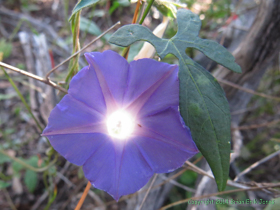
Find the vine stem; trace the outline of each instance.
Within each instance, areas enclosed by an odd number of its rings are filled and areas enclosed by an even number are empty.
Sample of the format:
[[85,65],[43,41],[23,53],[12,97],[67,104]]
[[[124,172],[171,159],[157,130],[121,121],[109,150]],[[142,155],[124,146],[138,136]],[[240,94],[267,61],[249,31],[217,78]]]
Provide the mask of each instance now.
[[89,181],[88,182],[84,191],[81,198],[80,199],[76,207],[75,206],[75,210],[80,210],[81,206],[82,206],[87,195],[89,190],[90,190],[91,184]]
[[[40,124],[36,117],[35,117],[26,101],[21,93],[15,84],[12,79],[9,75],[5,70],[2,66],[1,68],[3,71],[6,77],[17,93],[23,103],[33,119],[40,130],[42,133],[43,129]],[[1,65],[1,61],[0,63]]]
[[132,24],[135,24],[136,23],[139,12],[139,9],[141,4],[141,0],[138,0],[134,14],[132,22]]
[[[132,24],[135,24],[136,23],[139,12],[140,7],[141,3],[141,0],[138,0],[134,14],[132,22]],[[122,55],[126,60],[128,59],[128,55],[129,53],[130,47],[126,47],[123,51]]]
[[[72,37],[73,39],[73,49],[72,53],[74,53],[80,50],[80,44],[79,40],[80,30],[80,17],[81,11],[79,11],[79,12],[75,14],[73,19],[71,21],[71,27],[73,35]],[[66,84],[78,71],[79,67],[79,62],[78,64],[79,58],[79,54],[78,54],[70,61],[69,66],[69,70],[65,80]]]
[[43,172],[50,168],[51,166],[55,164],[57,160],[57,156],[55,156],[55,159],[50,163],[46,166],[41,168],[36,168],[26,163],[20,159],[12,156],[8,154],[8,153],[1,149],[0,148],[0,153],[8,157],[16,162],[20,163],[21,165],[30,170],[36,172]]
[[144,20],[146,17],[151,7],[154,2],[154,0],[150,0],[149,4],[148,4],[146,9],[145,10],[141,19],[139,22],[140,26],[144,21]]

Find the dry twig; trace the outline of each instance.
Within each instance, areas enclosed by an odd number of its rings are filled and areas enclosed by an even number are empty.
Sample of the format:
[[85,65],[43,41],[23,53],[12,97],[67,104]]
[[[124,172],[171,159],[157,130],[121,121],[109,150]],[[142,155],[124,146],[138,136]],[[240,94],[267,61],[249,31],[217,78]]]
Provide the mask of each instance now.
[[232,128],[232,130],[246,130],[255,129],[263,127],[267,127],[280,123],[280,119],[275,120],[270,122],[266,122],[261,124],[256,124],[247,126],[243,126]]
[[81,49],[73,54],[65,60],[49,71],[46,76],[45,75],[46,80],[49,80],[49,76],[58,68],[74,57],[80,53],[91,45],[106,34],[111,30],[116,27],[116,26],[120,24],[120,21],[118,21],[118,22],[104,32],[94,39],[89,43],[86,45]]
[[235,179],[233,180],[236,181],[242,176],[246,174],[252,170],[253,169],[257,167],[261,164],[280,154],[280,150],[277,151],[262,159],[256,162],[247,168],[237,175]]
[[76,210],[80,210],[81,207],[88,193],[88,191],[89,191],[91,186],[92,186],[90,182],[88,180],[88,182],[84,191],[81,198],[80,199],[75,209]]
[[67,90],[59,86],[55,83],[53,81],[47,80],[34,74],[28,72],[18,68],[12,66],[2,62],[0,62],[0,66],[1,66],[5,68],[16,72],[31,78],[37,80],[53,87],[65,93],[67,93]]
[[151,190],[154,183],[156,179],[158,174],[155,174],[148,189],[147,190],[147,191],[142,201],[141,205],[140,205],[138,210],[141,210],[148,195],[150,191]]
[[260,96],[266,98],[275,100],[280,101],[280,98],[275,96],[271,96],[266,94],[257,92],[247,88],[242,87],[233,83],[232,82],[221,79],[216,79],[221,83],[232,87],[243,91],[251,94]]
[[233,193],[237,192],[248,191],[254,191],[263,189],[270,188],[280,187],[280,183],[275,183],[277,184],[272,184],[268,186],[254,187],[253,187],[246,189],[237,189],[231,190],[220,192],[204,195],[202,196],[189,198],[172,203],[161,208],[160,209],[160,210],[164,210],[181,204],[186,203],[190,200],[198,200],[210,197],[221,195]]

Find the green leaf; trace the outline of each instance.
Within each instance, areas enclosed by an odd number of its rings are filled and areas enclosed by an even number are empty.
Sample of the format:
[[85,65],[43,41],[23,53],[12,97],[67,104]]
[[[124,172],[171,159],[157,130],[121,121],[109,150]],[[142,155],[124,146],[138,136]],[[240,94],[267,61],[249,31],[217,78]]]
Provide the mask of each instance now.
[[180,182],[181,183],[188,186],[194,186],[197,178],[197,173],[193,171],[189,170],[185,171],[179,178]]
[[80,17],[80,30],[82,31],[86,31],[91,34],[97,36],[101,34],[103,32],[100,29],[94,22],[82,17]]
[[0,101],[3,100],[11,99],[12,98],[17,97],[17,94],[14,92],[6,94],[0,94]]
[[[15,161],[12,162],[12,167],[14,175],[17,175],[15,176],[19,175],[19,172],[23,169],[23,165]],[[18,159],[20,159],[24,161],[24,159],[20,158]]]
[[12,46],[13,47],[11,43],[6,40],[2,38],[0,40],[0,54],[4,53],[3,54],[3,59],[8,58],[11,54],[12,50]]
[[264,201],[263,199],[258,203],[263,203],[264,205],[264,203],[268,204],[265,208],[264,210],[278,210],[280,205],[280,199],[279,197],[274,199],[273,199],[269,201]]
[[9,157],[1,153],[0,154],[0,164],[2,164],[6,162],[10,162],[11,160]]
[[[82,17],[80,17],[80,29],[81,31],[85,31],[93,35],[97,36],[101,34],[102,32],[99,27],[94,23],[96,22],[94,22]],[[112,34],[108,33],[104,35],[105,40],[108,40],[111,35]]]
[[31,156],[28,160],[24,160],[24,162],[36,168],[38,168],[38,156],[34,155],[35,156]]
[[71,20],[75,14],[84,8],[92,5],[95,4],[101,0],[80,0],[76,5],[73,10],[70,18],[69,19],[70,22]]
[[213,173],[219,190],[224,190],[227,181],[229,169],[230,147],[231,134],[230,125],[230,115],[229,106],[223,90],[215,78],[201,66],[188,57],[185,52],[186,48],[194,48],[199,50],[211,59],[235,72],[241,72],[240,66],[235,63],[235,59],[224,47],[213,41],[201,39],[198,36],[201,25],[199,17],[188,10],[181,9],[177,11],[178,30],[177,34],[169,40],[156,37],[150,30],[145,27],[138,25],[128,25],[121,28],[112,35],[109,41],[114,44],[125,47],[137,41],[148,41],[155,47],[159,56],[163,58],[168,54],[172,54],[179,59],[180,100],[180,112],[186,124],[190,129],[194,140],[198,148],[209,163]]
[[168,17],[175,18],[176,16],[177,10],[176,6],[173,5],[171,1],[167,0],[155,0],[153,4],[153,6],[155,6],[163,15]]
[[28,190],[28,191],[32,193],[36,188],[38,180],[38,176],[36,172],[30,170],[26,170],[24,177],[24,182]]
[[0,190],[6,188],[12,184],[5,182],[1,180],[0,181]]

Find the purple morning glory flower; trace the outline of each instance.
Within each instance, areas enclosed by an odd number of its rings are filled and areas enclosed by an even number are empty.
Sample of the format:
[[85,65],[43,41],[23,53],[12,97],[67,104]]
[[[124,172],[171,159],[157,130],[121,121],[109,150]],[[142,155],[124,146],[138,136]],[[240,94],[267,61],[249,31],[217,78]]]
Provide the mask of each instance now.
[[84,174],[94,187],[106,191],[117,200],[123,195],[134,193],[146,184],[153,174],[170,172],[182,166],[184,162],[198,152],[197,148],[191,137],[190,131],[184,124],[178,111],[179,97],[178,66],[155,61],[151,59],[142,59],[128,63],[123,57],[112,51],[106,51],[102,53],[96,52],[84,54],[90,66],[84,67],[71,81],[68,93],[52,111],[50,115],[48,124],[42,135],[47,136],[55,150],[72,163],[83,167]]

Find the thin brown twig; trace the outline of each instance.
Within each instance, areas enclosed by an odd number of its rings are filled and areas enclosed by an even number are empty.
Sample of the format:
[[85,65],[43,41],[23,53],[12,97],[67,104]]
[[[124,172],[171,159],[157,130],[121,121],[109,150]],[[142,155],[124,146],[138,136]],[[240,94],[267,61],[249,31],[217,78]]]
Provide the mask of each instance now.
[[245,191],[254,191],[269,188],[280,187],[280,183],[275,183],[277,184],[272,184],[268,186],[254,187],[253,187],[246,189],[237,189],[231,190],[220,192],[204,195],[202,196],[189,198],[178,201],[165,206],[161,208],[160,209],[160,210],[164,210],[181,204],[186,203],[190,200],[198,200],[210,197],[221,195],[233,193]]
[[242,91],[247,92],[251,94],[260,96],[266,98],[280,101],[280,98],[275,96],[271,96],[266,94],[257,92],[247,88],[242,87],[233,83],[232,82],[221,79],[217,79],[220,83],[230,86],[234,88],[242,90]]
[[280,119],[276,119],[278,120],[274,120],[270,122],[266,122],[261,124],[255,124],[247,126],[243,126],[237,127],[232,128],[232,130],[246,130],[255,129],[263,127],[267,127],[280,123]]
[[252,170],[253,169],[257,167],[261,164],[280,154],[280,150],[277,151],[262,159],[256,162],[247,168],[237,175],[235,179],[233,180],[236,181],[242,176],[246,174]]
[[75,206],[75,210],[80,210],[81,206],[82,206],[87,195],[89,190],[90,190],[91,185],[92,186],[90,182],[88,180],[88,182],[84,191],[81,198],[80,199],[76,207]]
[[64,64],[77,55],[87,48],[91,45],[96,41],[102,37],[115,27],[120,24],[120,21],[118,21],[118,22],[104,32],[94,39],[89,43],[86,45],[81,49],[73,54],[65,60],[56,66],[47,73],[45,77],[47,81],[48,79],[49,81],[49,76],[58,68]]
[[[208,177],[212,179],[215,179],[213,175],[210,174],[198,167],[192,163],[188,161],[186,161],[186,164],[190,166],[194,172],[201,174]],[[230,180],[228,180],[227,183],[227,185],[234,187],[240,188],[243,189],[249,189],[249,187],[238,183],[234,182]]]
[[7,200],[9,205],[11,206],[9,207],[13,210],[17,210],[17,209],[12,200],[7,190],[6,189],[5,187],[4,189],[2,189]]
[[151,190],[154,183],[158,175],[159,174],[155,174],[147,191],[141,203],[141,205],[140,205],[138,210],[141,210],[143,206],[146,199],[147,198],[150,191]]
[[[196,191],[196,190],[185,185],[181,184],[178,182],[172,179],[167,182],[169,182],[174,185],[181,188],[182,189],[186,190],[187,191],[195,193]],[[162,175],[160,175],[160,178],[164,179],[162,180],[167,180],[168,178],[166,176]]]
[[132,22],[132,24],[135,24],[136,23],[139,12],[139,9],[141,4],[141,0],[138,0],[134,14]]
[[[191,169],[189,168],[191,167],[187,166],[186,167],[182,169],[182,170],[171,176],[165,179],[164,181],[157,185],[152,188],[153,189],[155,189],[167,183],[183,174],[186,171]],[[193,162],[193,164],[197,164],[199,161],[203,159],[203,156],[200,157]]]
[[69,204],[72,200],[73,197],[77,195],[80,190],[84,187],[84,182],[83,180],[80,184],[76,185],[76,186],[72,192],[70,192],[70,194],[65,202],[62,202],[64,203],[60,206],[59,207],[59,208],[57,209],[62,210],[66,209]]
[[29,77],[33,79],[37,80],[53,87],[67,94],[67,90],[61,87],[52,81],[48,80],[45,79],[41,77],[36,75],[23,70],[12,66],[2,62],[0,62],[0,66],[4,67],[5,68],[16,72]]

